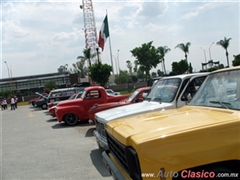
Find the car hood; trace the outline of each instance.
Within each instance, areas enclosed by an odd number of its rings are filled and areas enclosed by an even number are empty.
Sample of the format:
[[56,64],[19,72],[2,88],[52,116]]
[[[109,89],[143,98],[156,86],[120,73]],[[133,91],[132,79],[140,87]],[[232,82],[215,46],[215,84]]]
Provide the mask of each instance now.
[[164,110],[156,112],[142,114],[124,118],[112,121],[107,123],[106,127],[107,131],[120,141],[122,143],[126,145],[129,138],[134,139],[134,143],[141,143],[158,138],[163,138],[174,135],[183,133],[188,131],[197,130],[206,127],[214,126],[214,125],[227,123],[236,121],[240,122],[240,111],[236,111],[218,108],[187,106],[177,109],[173,109],[165,111]]
[[175,108],[175,104],[168,103],[164,103],[143,101],[144,102],[139,103],[129,104],[129,105],[113,108],[96,113],[95,116],[98,118],[96,119],[102,123],[105,123],[112,120],[117,119],[128,116],[137,115],[135,114],[140,114],[148,112],[155,111],[163,109]]

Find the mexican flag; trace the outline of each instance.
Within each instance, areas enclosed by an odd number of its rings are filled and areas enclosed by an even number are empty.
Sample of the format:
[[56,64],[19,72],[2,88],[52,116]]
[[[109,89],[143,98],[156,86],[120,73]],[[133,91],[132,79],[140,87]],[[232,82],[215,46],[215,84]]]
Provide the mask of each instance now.
[[109,32],[108,21],[107,14],[106,16],[101,27],[99,34],[99,38],[98,43],[99,47],[103,48],[102,49],[103,52],[104,48],[104,45],[106,41],[109,36]]

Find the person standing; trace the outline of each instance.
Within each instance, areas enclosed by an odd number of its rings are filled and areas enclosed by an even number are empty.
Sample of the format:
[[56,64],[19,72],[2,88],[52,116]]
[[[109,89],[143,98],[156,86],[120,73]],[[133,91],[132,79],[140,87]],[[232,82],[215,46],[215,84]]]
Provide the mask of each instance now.
[[11,110],[15,110],[15,101],[14,97],[11,97]]
[[14,97],[15,103],[15,107],[17,110],[17,106],[18,100],[17,96]]
[[4,110],[9,108],[7,106],[7,101],[5,97],[3,100]]
[[4,100],[3,98],[0,102],[1,102],[1,110],[2,110],[6,109],[4,107]]

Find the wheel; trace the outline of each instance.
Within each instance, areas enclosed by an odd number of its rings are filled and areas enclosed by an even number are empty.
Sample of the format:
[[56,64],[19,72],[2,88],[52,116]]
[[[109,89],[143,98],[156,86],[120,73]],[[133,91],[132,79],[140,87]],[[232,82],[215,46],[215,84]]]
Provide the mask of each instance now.
[[77,124],[78,120],[78,117],[74,114],[67,114],[66,116],[65,114],[64,120],[66,124],[67,122],[67,124],[72,126],[73,125]]
[[42,104],[41,107],[43,109],[47,109],[47,104]]

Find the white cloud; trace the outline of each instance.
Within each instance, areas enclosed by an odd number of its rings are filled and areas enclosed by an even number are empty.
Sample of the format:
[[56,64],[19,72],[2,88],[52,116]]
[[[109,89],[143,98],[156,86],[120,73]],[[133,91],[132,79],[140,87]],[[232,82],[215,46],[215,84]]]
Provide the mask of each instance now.
[[[119,57],[121,69],[126,69],[126,60],[135,60],[129,51],[153,40],[153,46],[167,46],[172,49],[166,56],[166,66],[167,70],[171,70],[171,62],[183,59],[185,55],[178,49],[173,48],[179,43],[191,42],[190,52],[188,57],[194,69],[201,70],[201,64],[204,60],[203,51],[198,47],[203,47],[206,51],[208,57],[208,49],[210,44],[226,37],[232,37],[229,48],[229,59],[239,53],[239,3],[215,2],[200,2],[156,1],[152,2],[144,1],[103,1],[98,0],[93,2],[97,33],[98,34],[107,10],[110,30],[112,55],[115,57]],[[56,72],[59,65],[69,64],[69,66],[76,61],[76,57],[80,55],[85,47],[85,41],[83,11],[79,7],[82,1],[73,1],[69,2],[65,1],[58,2],[54,1],[32,1],[28,2],[3,2],[2,20],[0,24],[2,28],[2,59],[7,62],[13,69],[13,76],[20,76]],[[226,59],[224,50],[220,46],[213,45],[211,49],[212,58],[226,64]],[[111,64],[109,41],[105,45],[104,52],[100,53],[103,63]],[[2,70],[3,77],[7,78],[7,71],[5,67]]]

